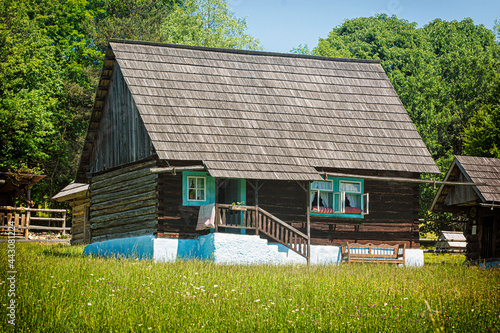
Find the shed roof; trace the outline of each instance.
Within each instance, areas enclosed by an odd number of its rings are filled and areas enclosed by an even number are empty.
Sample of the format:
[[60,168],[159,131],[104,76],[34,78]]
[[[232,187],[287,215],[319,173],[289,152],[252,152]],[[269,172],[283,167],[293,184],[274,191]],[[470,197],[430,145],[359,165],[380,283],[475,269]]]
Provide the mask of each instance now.
[[72,181],[58,193],[52,197],[52,199],[58,201],[62,202],[73,199],[79,196],[84,196],[88,189],[88,184],[76,183]]
[[420,173],[438,173],[439,171],[379,62],[374,61],[210,48],[118,40],[111,40],[109,47],[130,91],[159,158],[165,160],[202,161],[212,176],[257,179],[320,180],[317,169],[330,168],[400,171]]
[[466,239],[462,231],[442,231],[438,239],[438,240],[455,241],[466,241]]

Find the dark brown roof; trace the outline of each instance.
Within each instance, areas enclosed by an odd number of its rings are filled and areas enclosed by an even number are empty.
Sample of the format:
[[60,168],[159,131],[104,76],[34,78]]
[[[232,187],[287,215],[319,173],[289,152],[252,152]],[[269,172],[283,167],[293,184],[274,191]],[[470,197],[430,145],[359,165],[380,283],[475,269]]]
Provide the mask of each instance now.
[[130,90],[159,158],[165,160],[198,160],[204,163],[212,176],[257,179],[307,180],[320,179],[317,170],[329,168],[405,171],[420,173],[439,173],[437,167],[378,61],[359,60],[185,46],[117,40],[111,40],[110,48]]
[[456,159],[460,168],[471,182],[480,183],[486,183],[486,186],[475,186],[474,188],[483,202],[500,202],[500,159],[493,158],[466,156],[456,156]]

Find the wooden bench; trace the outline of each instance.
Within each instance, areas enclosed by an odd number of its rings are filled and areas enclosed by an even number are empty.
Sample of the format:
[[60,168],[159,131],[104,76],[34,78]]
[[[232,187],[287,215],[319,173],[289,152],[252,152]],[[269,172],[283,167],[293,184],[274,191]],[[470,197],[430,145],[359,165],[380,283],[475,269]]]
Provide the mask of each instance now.
[[384,244],[380,245],[351,243],[347,243],[346,245],[342,245],[342,260],[347,263],[354,262],[384,263],[397,264],[405,264],[405,244],[391,245]]

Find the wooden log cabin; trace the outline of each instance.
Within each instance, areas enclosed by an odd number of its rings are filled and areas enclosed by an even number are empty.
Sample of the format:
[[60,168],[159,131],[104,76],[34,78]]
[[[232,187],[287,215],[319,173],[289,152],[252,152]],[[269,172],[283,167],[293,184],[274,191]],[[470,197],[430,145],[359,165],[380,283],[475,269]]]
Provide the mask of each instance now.
[[[379,62],[375,60],[342,59],[312,56],[211,48],[119,40],[111,40],[107,51],[76,181],[90,184],[90,253],[114,240],[148,236],[155,245],[167,239],[194,240],[210,236],[215,243],[225,234],[250,236],[280,244],[280,251],[291,251],[309,260],[327,247],[338,247],[344,243],[405,244],[407,249],[419,249],[418,208],[419,186],[411,181],[418,179],[421,173],[435,173],[439,171]],[[216,203],[215,225],[212,229],[196,230],[200,207]],[[191,245],[190,256],[203,247]],[[177,257],[184,250],[178,244]]]
[[441,185],[430,208],[432,211],[453,213],[456,218],[460,217],[466,222],[464,232],[467,241],[466,254],[467,259],[472,262],[489,262],[500,267],[500,159],[493,158],[466,156],[456,156],[445,177],[445,181],[481,184],[476,186],[459,186]]

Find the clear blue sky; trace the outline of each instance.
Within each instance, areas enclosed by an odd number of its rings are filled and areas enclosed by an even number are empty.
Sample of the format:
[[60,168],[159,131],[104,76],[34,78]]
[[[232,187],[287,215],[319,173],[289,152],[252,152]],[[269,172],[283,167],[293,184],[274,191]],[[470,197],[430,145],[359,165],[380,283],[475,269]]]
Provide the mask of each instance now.
[[473,1],[455,0],[316,0],[228,0],[229,7],[239,18],[246,18],[248,27],[247,33],[259,39],[265,51],[282,52],[287,52],[301,44],[307,44],[311,50],[318,44],[318,38],[326,38],[329,32],[335,27],[341,25],[344,20],[359,17],[367,17],[379,13],[385,13],[389,15],[395,15],[399,18],[414,22],[420,27],[437,18],[448,21],[459,20],[469,17],[477,24],[483,24],[489,29],[493,29],[495,19],[500,19],[500,0],[479,0]]

